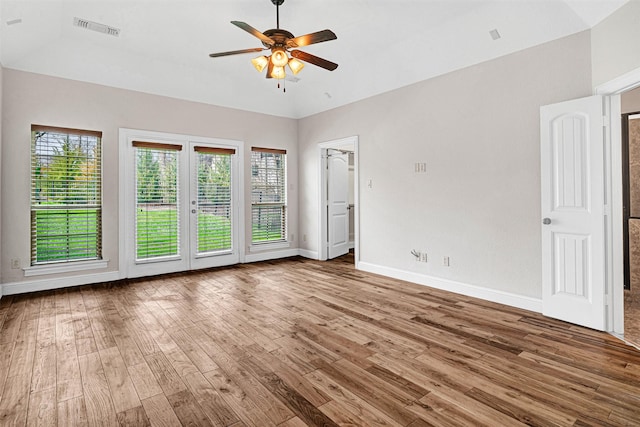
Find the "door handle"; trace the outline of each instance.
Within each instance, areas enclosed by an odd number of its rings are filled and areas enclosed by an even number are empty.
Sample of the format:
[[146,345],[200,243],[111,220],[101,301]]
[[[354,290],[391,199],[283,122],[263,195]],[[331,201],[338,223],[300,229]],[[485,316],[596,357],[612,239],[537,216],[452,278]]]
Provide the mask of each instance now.
[[551,220],[550,218],[544,218],[542,222],[545,225],[550,225],[552,221]]

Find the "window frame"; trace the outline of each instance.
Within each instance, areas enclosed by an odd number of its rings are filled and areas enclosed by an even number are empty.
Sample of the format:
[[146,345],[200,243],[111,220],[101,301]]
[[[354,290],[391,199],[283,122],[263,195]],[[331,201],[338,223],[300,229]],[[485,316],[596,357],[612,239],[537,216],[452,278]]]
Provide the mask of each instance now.
[[[250,199],[250,218],[251,218],[249,227],[250,231],[250,251],[261,251],[271,249],[286,248],[290,247],[290,241],[288,237],[289,219],[288,194],[288,168],[287,151],[283,149],[256,147],[251,147],[250,168],[251,172]],[[281,202],[255,203],[253,199],[254,189],[254,166],[253,153],[256,152],[283,155],[281,168],[283,175],[281,190],[283,195]],[[261,205],[264,206],[282,206],[284,226],[281,227],[282,231],[282,237],[278,239],[273,239],[261,241],[254,241],[254,208]]]
[[[101,269],[107,267],[109,261],[103,258],[103,217],[104,213],[103,198],[103,141],[102,132],[89,130],[47,126],[32,124],[30,132],[30,165],[29,169],[30,185],[29,198],[30,224],[30,247],[29,266],[22,269],[25,276],[33,276],[85,270]],[[36,132],[48,132],[65,135],[67,139],[71,136],[76,137],[90,136],[97,138],[96,164],[98,169],[93,175],[93,182],[96,186],[94,191],[98,194],[91,202],[79,206],[72,203],[60,203],[60,209],[82,209],[88,212],[96,212],[95,233],[96,244],[95,249],[95,256],[79,257],[72,257],[68,253],[66,258],[61,259],[37,260],[37,249],[38,241],[37,228],[34,222],[38,211],[44,211],[34,202],[35,192],[35,168],[37,156],[36,149]],[[71,239],[72,233],[66,232],[64,239]]]

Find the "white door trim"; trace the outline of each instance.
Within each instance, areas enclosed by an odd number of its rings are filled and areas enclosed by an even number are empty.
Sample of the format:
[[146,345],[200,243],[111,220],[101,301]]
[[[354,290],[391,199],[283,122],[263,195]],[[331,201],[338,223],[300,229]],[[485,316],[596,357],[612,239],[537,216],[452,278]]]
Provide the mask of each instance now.
[[355,263],[356,268],[358,268],[360,251],[359,236],[360,231],[359,222],[360,203],[359,198],[359,140],[357,135],[335,140],[319,143],[317,153],[319,172],[319,183],[320,187],[318,205],[318,260],[327,260],[328,255],[327,240],[327,211],[326,207],[327,193],[326,151],[328,148],[349,150],[354,152],[354,197],[355,211],[354,215]]
[[620,115],[621,117],[620,94],[640,86],[640,68],[637,68],[595,88],[595,94],[603,95],[605,102],[605,113],[608,118],[607,129],[605,136],[610,143],[611,150],[606,173],[607,189],[611,202],[611,219],[608,225],[607,254],[607,260],[610,266],[609,277],[612,288],[610,294],[608,321],[608,331],[618,335],[624,335],[624,292],[622,284],[624,283],[623,236],[623,230],[622,225],[623,213],[622,170],[621,130]]

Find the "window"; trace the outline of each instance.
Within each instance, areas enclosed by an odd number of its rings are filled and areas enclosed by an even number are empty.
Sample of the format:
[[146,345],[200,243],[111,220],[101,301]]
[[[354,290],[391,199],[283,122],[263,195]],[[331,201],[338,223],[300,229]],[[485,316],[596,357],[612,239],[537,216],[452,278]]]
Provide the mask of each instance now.
[[58,128],[32,125],[31,174],[31,265],[45,264],[69,261],[102,259],[102,216],[101,193],[101,132]]
[[136,254],[136,259],[141,260],[180,255],[180,241],[179,237],[180,221],[179,209],[178,154],[183,149],[181,145],[142,142],[134,141],[133,145],[136,153],[136,216],[135,220]]
[[252,243],[256,244],[261,243],[286,241],[287,210],[286,203],[286,150],[269,149],[253,147],[251,156],[252,210]]

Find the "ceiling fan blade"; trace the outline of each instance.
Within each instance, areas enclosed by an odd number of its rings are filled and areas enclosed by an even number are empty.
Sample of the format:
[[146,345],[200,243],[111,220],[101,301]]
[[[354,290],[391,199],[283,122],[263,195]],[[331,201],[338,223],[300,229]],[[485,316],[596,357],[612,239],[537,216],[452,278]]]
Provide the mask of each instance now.
[[271,79],[272,78],[271,73],[272,75],[273,67],[274,67],[271,61],[269,61],[267,68],[266,77],[267,79]]
[[287,47],[291,48],[308,46],[309,45],[318,43],[337,39],[337,37],[329,28],[324,30],[296,37],[292,39],[287,40]]
[[338,64],[332,62],[316,56],[303,51],[294,50],[290,52],[292,57],[300,60],[320,67],[331,71],[335,70],[338,66]]
[[231,21],[231,23],[260,39],[264,43],[270,46],[274,45],[275,41],[248,24],[244,22],[238,21]]
[[260,52],[267,49],[259,48],[249,48],[251,49],[247,49],[231,51],[215,53],[211,53],[209,56],[213,58],[218,57],[228,56],[232,55],[249,53],[258,52]]

